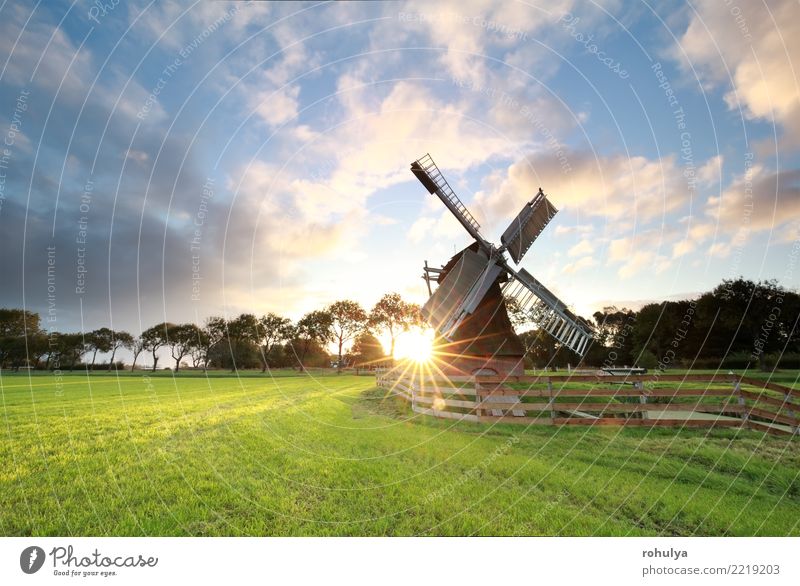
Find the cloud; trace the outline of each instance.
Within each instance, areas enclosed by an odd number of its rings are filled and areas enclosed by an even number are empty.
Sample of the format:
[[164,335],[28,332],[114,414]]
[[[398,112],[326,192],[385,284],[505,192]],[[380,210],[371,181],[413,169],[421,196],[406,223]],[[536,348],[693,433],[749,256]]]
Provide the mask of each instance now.
[[565,156],[570,166],[566,173],[562,163],[552,152],[537,152],[527,156],[509,166],[500,181],[477,194],[476,201],[497,216],[507,216],[514,213],[542,187],[556,207],[580,210],[583,214],[613,219],[631,217],[649,220],[680,209],[688,203],[688,192],[672,155],[657,161],[640,156],[626,157],[622,155],[597,155],[584,151],[568,151]]
[[754,165],[748,173],[738,178],[719,196],[708,197],[706,213],[709,218],[718,222],[725,232],[734,233],[741,229],[757,231],[772,230],[795,220],[800,214],[800,170],[792,170],[775,173],[759,165]]
[[[439,56],[439,62],[449,74],[477,85],[485,84],[488,67],[483,56],[497,49],[507,51],[517,62],[528,55],[519,51],[519,41],[553,24],[556,19],[553,15],[561,15],[570,9],[572,2],[568,1],[548,5],[548,11],[536,10],[523,3],[494,2],[490,0],[471,0],[467,1],[431,3],[424,0],[413,0],[404,4],[400,13],[409,27],[414,27],[427,36],[430,45],[445,48],[445,52]],[[525,63],[529,66],[534,65],[526,58]],[[536,53],[534,59],[542,57]]]
[[586,268],[592,267],[597,265],[597,262],[590,256],[585,256],[576,261],[571,263],[567,263],[562,269],[562,273],[573,273]]
[[594,247],[590,241],[586,239],[583,239],[577,244],[570,248],[568,252],[568,256],[574,257],[579,256],[593,252]]
[[257,99],[256,112],[270,127],[277,127],[296,117],[298,112],[298,104],[299,86],[295,86],[272,91],[266,90],[259,93]]
[[91,52],[85,46],[79,53],[77,47],[71,40],[63,29],[58,28],[39,13],[29,20],[30,14],[25,6],[12,4],[4,7],[0,21],[0,54],[8,56],[8,63],[3,74],[3,82],[27,87],[32,77],[32,83],[38,88],[53,92],[57,90],[63,98],[74,100],[83,98],[89,81],[92,64]]
[[[699,3],[692,14],[687,30],[680,39],[680,48],[673,49],[673,54],[687,70],[693,65],[704,84],[712,87],[721,85],[730,87],[724,97],[730,110],[741,110],[747,119],[774,120],[786,130],[785,137],[797,147],[800,130],[800,93],[795,65],[800,59],[800,20],[797,16],[797,2],[793,0],[777,0],[767,4],[743,2],[737,5],[723,2]],[[680,49],[686,52],[686,57],[681,56]]]
[[717,155],[712,157],[703,165],[698,169],[697,174],[698,180],[707,185],[716,184],[720,184],[722,181],[722,168],[724,159],[722,155]]

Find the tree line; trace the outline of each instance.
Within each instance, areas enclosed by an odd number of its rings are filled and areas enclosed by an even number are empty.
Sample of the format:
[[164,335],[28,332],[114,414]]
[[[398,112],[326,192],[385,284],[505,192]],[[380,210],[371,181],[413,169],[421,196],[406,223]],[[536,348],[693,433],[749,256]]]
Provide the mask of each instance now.
[[[396,337],[403,331],[422,325],[419,306],[403,300],[397,292],[384,295],[369,312],[353,300],[340,300],[321,310],[311,311],[295,322],[271,312],[260,317],[246,312],[232,319],[209,317],[201,327],[195,324],[159,323],[136,335],[103,327],[87,333],[44,333],[37,313],[18,309],[0,309],[0,366],[16,368],[74,369],[79,364],[93,369],[98,354],[112,353],[106,369],[124,367],[113,362],[117,352],[124,347],[133,355],[132,370],[143,353],[151,359],[153,371],[157,368],[160,351],[169,350],[176,372],[186,360],[195,368],[266,368],[330,366],[331,356],[325,347],[332,344],[337,348],[335,366],[375,364],[387,356],[376,336],[384,333],[390,341],[389,357],[393,356]],[[683,368],[775,368],[800,368],[800,295],[770,280],[756,282],[740,278],[727,280],[695,299],[646,304],[637,311],[628,308],[606,307],[594,313],[595,339],[583,360],[534,325],[529,316],[508,299],[509,314],[524,345],[526,367],[580,365],[596,367],[641,366],[652,369]]]
[[132,354],[131,371],[143,355],[150,357],[152,370],[156,370],[162,351],[168,350],[177,372],[185,362],[196,368],[228,368],[232,370],[261,367],[264,372],[266,368],[328,366],[332,359],[325,346],[332,343],[337,347],[336,365],[339,369],[350,364],[371,364],[386,357],[377,335],[385,332],[391,343],[389,357],[393,354],[396,337],[402,332],[421,324],[419,305],[404,301],[398,293],[387,293],[368,312],[354,300],[339,300],[322,309],[309,312],[295,322],[273,312],[258,317],[249,312],[231,319],[215,316],[207,318],[203,324],[163,322],[150,327],[137,336],[127,332],[103,327],[89,332],[75,333],[45,332],[41,327],[40,316],[35,312],[19,309],[0,309],[0,367],[18,369],[22,367],[72,370],[79,365],[95,370],[97,355],[111,353],[106,369],[123,368],[123,364],[113,362],[117,352],[124,348]]
[[[530,327],[520,335],[526,349],[529,364],[536,367],[576,365],[580,363],[592,367],[637,366],[661,370],[672,368],[758,368],[766,370],[778,367],[800,369],[800,329],[797,324],[800,313],[800,295],[780,285],[774,280],[755,281],[739,278],[723,280],[718,286],[694,299],[646,304],[637,311],[611,306],[596,312],[592,315],[596,330],[595,340],[582,360],[566,348],[562,348],[546,333]],[[510,313],[513,321],[521,330],[528,319],[512,305]]]

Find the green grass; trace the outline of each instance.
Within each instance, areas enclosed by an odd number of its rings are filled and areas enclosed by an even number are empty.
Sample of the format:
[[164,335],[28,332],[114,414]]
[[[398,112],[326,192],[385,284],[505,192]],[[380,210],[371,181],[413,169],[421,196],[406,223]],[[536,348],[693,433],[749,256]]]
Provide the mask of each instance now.
[[[0,535],[800,535],[800,441],[750,431],[489,426],[438,420],[412,414],[405,404],[376,388],[370,376],[301,376],[290,372],[274,378],[257,374],[238,377],[217,373],[208,377],[189,372],[179,374],[66,375],[58,382],[52,374],[1,375]],[[796,372],[780,382],[797,385]]]

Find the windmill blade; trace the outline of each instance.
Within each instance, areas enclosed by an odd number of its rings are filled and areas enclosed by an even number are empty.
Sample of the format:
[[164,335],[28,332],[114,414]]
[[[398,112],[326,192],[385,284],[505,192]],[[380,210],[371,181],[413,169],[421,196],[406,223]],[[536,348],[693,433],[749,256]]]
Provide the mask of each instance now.
[[549,201],[546,196],[540,188],[535,197],[528,203],[511,223],[501,237],[503,248],[507,250],[516,264],[518,264],[532,244],[545,227],[558,211]]
[[522,310],[529,313],[537,324],[562,344],[583,357],[593,336],[593,329],[590,324],[570,311],[565,304],[529,273],[523,269],[516,271],[506,267],[512,277],[503,286],[503,294],[517,301]]
[[437,289],[421,309],[422,316],[426,321],[446,338],[450,339],[452,334],[466,317],[473,313],[503,269],[501,265],[482,254],[466,249],[452,268],[447,273]]
[[411,170],[431,194],[436,194],[472,237],[480,243],[488,250],[489,246],[479,233],[480,226],[473,216],[467,209],[446,181],[430,155],[427,154],[411,164]]

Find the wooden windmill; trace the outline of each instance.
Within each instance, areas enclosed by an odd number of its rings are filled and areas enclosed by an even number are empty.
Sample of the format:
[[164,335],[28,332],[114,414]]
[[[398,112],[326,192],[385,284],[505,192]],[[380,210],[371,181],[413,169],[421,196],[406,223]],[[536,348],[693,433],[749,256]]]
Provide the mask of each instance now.
[[[592,325],[571,312],[563,302],[523,268],[513,269],[506,255],[517,265],[547,224],[557,212],[541,189],[524,207],[501,236],[501,246],[497,247],[482,237],[479,224],[453,191],[430,156],[426,155],[411,164],[411,170],[431,194],[436,194],[476,242],[457,253],[440,269],[428,267],[426,260],[423,276],[432,295],[422,308],[422,316],[437,332],[439,339],[439,357],[443,370],[449,374],[484,374],[523,375],[523,345],[515,333],[507,312],[506,299],[513,299],[532,321],[552,336],[563,346],[583,357],[593,337]],[[439,285],[431,292],[431,281]]]

